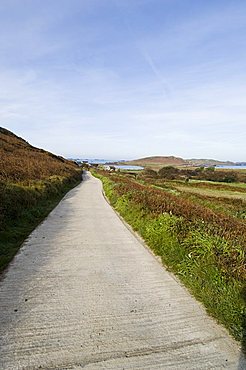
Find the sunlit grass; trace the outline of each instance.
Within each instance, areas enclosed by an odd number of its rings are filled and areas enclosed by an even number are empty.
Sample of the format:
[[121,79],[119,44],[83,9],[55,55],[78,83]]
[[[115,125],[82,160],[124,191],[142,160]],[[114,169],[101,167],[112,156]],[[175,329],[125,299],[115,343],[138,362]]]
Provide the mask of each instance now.
[[[241,340],[243,336],[243,326],[244,304],[242,296],[243,285],[245,281],[245,247],[235,235],[233,225],[230,231],[229,223],[224,225],[226,229],[223,233],[223,222],[216,225],[216,217],[210,225],[210,218],[199,217],[199,212],[195,218],[190,218],[190,213],[184,209],[183,216],[181,208],[176,208],[175,199],[178,203],[179,197],[171,196],[163,190],[163,196],[150,187],[138,184],[133,180],[120,175],[111,175],[103,173],[97,175],[102,179],[105,192],[111,203],[115,208],[133,228],[137,232],[141,235],[152,250],[160,256],[165,266],[177,275],[193,294],[198,299],[203,303],[209,313],[225,326],[237,340]],[[162,200],[166,203],[166,209],[173,209],[173,212],[163,212],[163,207],[158,206]],[[209,215],[205,208],[199,208],[202,213]],[[174,214],[175,210],[181,212],[179,216]],[[192,205],[183,203],[184,208]],[[149,196],[152,192],[155,196]]]

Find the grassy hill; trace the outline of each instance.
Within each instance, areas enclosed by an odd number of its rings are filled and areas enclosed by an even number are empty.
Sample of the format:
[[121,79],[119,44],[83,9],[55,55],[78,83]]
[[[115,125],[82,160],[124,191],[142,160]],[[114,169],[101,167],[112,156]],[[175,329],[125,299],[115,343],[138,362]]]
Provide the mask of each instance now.
[[24,140],[8,130],[4,128],[0,127],[0,180],[21,181],[40,180],[54,175],[65,176],[72,176],[76,173],[77,167],[75,163],[62,158],[42,149],[34,147]]
[[193,166],[210,166],[223,165],[228,166],[235,165],[235,163],[230,161],[222,161],[211,159],[187,159],[186,162],[187,162]]
[[196,167],[203,166],[230,165],[232,165],[235,163],[228,161],[220,161],[212,159],[184,159],[179,157],[171,156],[150,156],[152,157],[147,157],[133,160],[124,162],[124,164],[133,165],[138,165],[144,167],[148,167],[152,169],[157,170],[165,166],[172,166],[176,167],[185,166],[191,167],[192,166]]
[[144,167],[149,167],[154,169],[158,169],[163,167],[166,166],[183,166],[187,164],[185,160],[181,158],[173,156],[150,156],[152,157],[147,157],[129,161],[124,162],[124,164],[133,165],[138,165]]
[[24,240],[29,234],[40,222],[51,211],[64,195],[65,193],[81,181],[81,171],[75,163],[53,154],[49,152],[32,146],[26,141],[4,128],[0,127],[0,271],[4,269],[18,250]]

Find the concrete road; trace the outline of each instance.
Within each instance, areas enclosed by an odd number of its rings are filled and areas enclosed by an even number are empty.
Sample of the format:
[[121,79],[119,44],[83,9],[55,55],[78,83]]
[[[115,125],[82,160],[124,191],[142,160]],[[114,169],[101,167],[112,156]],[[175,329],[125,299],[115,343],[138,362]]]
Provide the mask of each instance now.
[[237,345],[224,329],[218,326],[189,294],[159,263],[152,255],[135,237],[122,222],[104,199],[100,181],[87,174],[84,182],[69,193],[49,216],[30,236],[5,275],[0,284],[0,370],[12,369],[150,369],[246,369],[246,363]]

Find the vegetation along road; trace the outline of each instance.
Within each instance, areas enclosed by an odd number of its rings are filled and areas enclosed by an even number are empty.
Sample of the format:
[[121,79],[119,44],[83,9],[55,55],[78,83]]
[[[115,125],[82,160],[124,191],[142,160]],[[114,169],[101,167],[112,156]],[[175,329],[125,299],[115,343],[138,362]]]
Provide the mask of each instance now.
[[202,307],[172,275],[165,270],[157,260],[130,231],[122,222],[103,197],[101,182],[87,173],[83,182],[68,193],[58,206],[53,210],[45,221],[32,233],[8,268],[0,283],[0,368],[5,370],[12,369],[193,369],[246,369],[246,363],[237,343],[207,315]]

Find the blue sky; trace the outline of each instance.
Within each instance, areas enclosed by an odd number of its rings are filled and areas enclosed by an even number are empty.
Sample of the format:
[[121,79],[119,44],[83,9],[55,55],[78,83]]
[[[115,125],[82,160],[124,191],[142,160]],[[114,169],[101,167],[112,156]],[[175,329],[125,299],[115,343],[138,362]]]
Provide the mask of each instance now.
[[51,0],[0,0],[0,125],[27,139],[32,144],[68,157],[131,158],[152,155],[174,155],[186,158],[211,158],[241,161],[246,159],[246,2],[238,0]]

